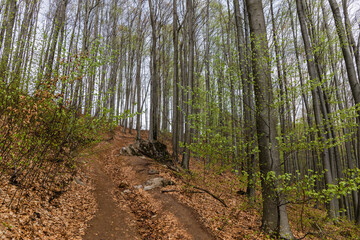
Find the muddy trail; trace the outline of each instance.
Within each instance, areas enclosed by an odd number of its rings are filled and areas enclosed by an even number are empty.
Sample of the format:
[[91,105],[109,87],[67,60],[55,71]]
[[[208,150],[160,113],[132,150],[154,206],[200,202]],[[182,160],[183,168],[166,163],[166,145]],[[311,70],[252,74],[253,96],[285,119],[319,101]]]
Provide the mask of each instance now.
[[120,148],[127,146],[135,141],[135,135],[124,134],[119,127],[103,141],[85,150],[79,160],[85,163],[83,168],[94,188],[93,193],[97,203],[97,210],[95,215],[90,221],[83,237],[84,240],[114,240],[159,239],[183,239],[206,240],[216,239],[211,233],[200,221],[199,215],[192,209],[181,202],[171,194],[163,193],[161,188],[157,188],[145,191],[143,188],[148,180],[161,177],[165,171],[170,171],[159,163],[147,157],[129,156],[124,156],[120,155]]

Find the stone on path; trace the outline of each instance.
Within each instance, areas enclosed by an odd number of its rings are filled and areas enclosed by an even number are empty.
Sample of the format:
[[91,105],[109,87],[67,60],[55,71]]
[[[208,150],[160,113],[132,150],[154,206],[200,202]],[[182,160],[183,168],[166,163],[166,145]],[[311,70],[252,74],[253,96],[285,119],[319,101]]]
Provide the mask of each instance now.
[[120,151],[120,155],[131,156],[145,156],[154,159],[163,163],[167,163],[170,164],[172,163],[170,154],[169,153],[165,144],[161,143],[157,141],[152,141],[139,140],[134,143],[135,144],[130,144],[130,145],[126,147],[122,147]]

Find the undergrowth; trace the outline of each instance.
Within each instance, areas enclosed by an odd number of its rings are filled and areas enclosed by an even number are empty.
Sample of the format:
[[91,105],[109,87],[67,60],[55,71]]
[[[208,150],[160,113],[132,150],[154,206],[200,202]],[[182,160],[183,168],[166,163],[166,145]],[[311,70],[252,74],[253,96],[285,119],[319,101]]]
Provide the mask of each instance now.
[[[78,109],[72,107],[69,100],[64,99],[64,94],[54,92],[58,80],[54,79],[43,84],[31,94],[26,94],[10,86],[0,89],[0,190],[1,204],[6,204],[16,209],[20,208],[28,201],[33,199],[29,191],[35,192],[51,201],[63,193],[76,172],[76,166],[74,159],[75,150],[80,146],[96,140],[98,136],[97,132],[108,127],[104,121],[80,114]],[[11,190],[11,185],[16,187],[16,191]]]

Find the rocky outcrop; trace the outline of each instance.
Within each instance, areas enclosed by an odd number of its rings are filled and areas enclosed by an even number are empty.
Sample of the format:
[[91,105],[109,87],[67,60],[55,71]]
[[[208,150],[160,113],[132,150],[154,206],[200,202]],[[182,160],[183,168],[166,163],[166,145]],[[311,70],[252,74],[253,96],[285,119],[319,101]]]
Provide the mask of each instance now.
[[152,142],[143,140],[139,140],[134,143],[135,144],[130,144],[129,146],[121,148],[120,153],[120,155],[133,156],[146,156],[155,160],[159,161],[163,163],[170,164],[172,163],[170,155],[165,144],[161,143],[157,141]]

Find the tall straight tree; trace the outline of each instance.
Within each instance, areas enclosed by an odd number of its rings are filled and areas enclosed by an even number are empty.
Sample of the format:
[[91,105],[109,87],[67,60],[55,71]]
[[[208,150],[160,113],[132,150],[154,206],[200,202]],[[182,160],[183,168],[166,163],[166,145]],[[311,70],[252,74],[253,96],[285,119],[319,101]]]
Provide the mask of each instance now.
[[6,5],[7,9],[7,13],[6,13],[5,17],[7,17],[6,22],[4,22],[6,32],[4,41],[3,45],[0,41],[1,46],[3,47],[1,59],[0,64],[0,83],[6,81],[7,74],[7,68],[11,51],[11,46],[13,33],[13,29],[17,12],[18,7],[17,6],[17,1],[15,0],[10,0],[12,1],[7,1]]
[[178,27],[177,4],[177,0],[173,0],[173,46],[174,50],[173,57],[173,105],[172,128],[172,137],[173,153],[173,157],[175,162],[178,162],[178,152],[179,138],[178,134],[179,130],[179,115],[178,104],[179,100],[178,93],[179,95],[178,85],[179,81],[178,60]]
[[12,84],[13,82],[17,88],[20,85],[21,77],[21,67],[23,63],[23,58],[25,50],[25,45],[28,43],[30,34],[32,29],[29,27],[30,25],[31,20],[36,10],[37,1],[33,1],[27,0],[26,5],[27,11],[25,11],[24,17],[21,28],[18,38],[18,45],[16,51],[14,55],[15,56],[14,61],[14,72],[12,75]]
[[191,120],[189,116],[192,114],[192,105],[194,74],[194,50],[195,46],[194,25],[194,9],[193,0],[187,0],[186,9],[188,18],[186,23],[187,25],[188,42],[189,52],[188,61],[187,90],[186,88],[187,96],[187,101],[185,129],[185,145],[186,145],[182,161],[182,168],[189,170],[190,152],[190,148],[188,147],[191,143]]
[[246,148],[246,153],[245,153],[247,168],[248,178],[247,195],[250,201],[253,202],[255,198],[255,174],[256,162],[255,155],[252,150],[253,145],[252,142],[254,138],[254,121],[252,111],[253,106],[252,91],[250,80],[248,79],[249,75],[246,67],[247,63],[247,57],[244,52],[245,46],[245,39],[243,31],[243,24],[240,13],[240,9],[239,0],[234,0],[234,7],[236,28],[237,38],[237,46],[239,62],[240,70],[240,75],[243,87],[243,97],[244,129]]
[[[297,11],[299,18],[301,29],[305,50],[306,57],[308,70],[312,83],[318,84],[320,78],[319,73],[314,61],[314,57],[309,35],[306,25],[306,21],[304,9],[303,2],[299,0],[296,0],[297,7]],[[321,113],[321,108],[319,92],[320,92],[320,86],[312,86],[312,95],[314,112],[316,125],[318,130],[318,134],[321,140],[324,145],[327,138],[324,127],[323,119]],[[328,148],[324,147],[321,154],[323,167],[325,170],[325,180],[326,184],[333,184],[334,179],[331,170],[331,166],[329,152]],[[337,202],[334,196],[327,206],[328,214],[331,218],[336,218],[336,208]]]
[[149,137],[149,141],[156,141],[158,136],[158,104],[159,106],[158,96],[159,92],[158,87],[157,60],[157,34],[156,17],[153,6],[152,1],[153,0],[149,0],[150,19],[152,30],[151,37],[152,41],[151,50],[151,77],[150,81],[151,81],[150,108],[150,122]]
[[[348,41],[347,36],[344,25],[341,18],[339,6],[335,0],[329,0],[330,5],[332,10],[338,35],[340,42],[340,44],[345,62],[347,73],[348,79],[351,89],[353,98],[356,105],[360,105],[360,86],[357,77],[353,57],[351,53],[350,45]],[[357,207],[356,218],[356,222],[360,225],[360,207]],[[358,148],[358,152],[360,148],[360,129],[358,126]],[[358,124],[360,124],[360,112],[358,109],[358,119]],[[360,190],[359,192],[359,198],[360,196]]]
[[271,173],[278,175],[281,173],[280,162],[280,157],[278,148],[276,123],[276,117],[272,108],[273,98],[271,74],[269,59],[269,53],[265,21],[262,2],[261,0],[246,0],[249,17],[249,22],[251,34],[252,61],[255,89],[256,117],[256,124],[259,148],[260,170],[262,176],[261,181],[263,201],[263,208],[262,227],[265,232],[272,234],[276,234],[285,239],[294,239],[293,235],[290,228],[287,216],[286,207],[281,196],[278,196],[274,188],[276,182],[267,180],[267,176]]
[[50,46],[49,53],[48,62],[46,68],[45,78],[48,79],[51,77],[53,68],[54,59],[55,57],[56,47],[58,43],[59,34],[64,27],[66,15],[66,9],[68,4],[68,0],[59,0],[58,3],[53,24],[54,30],[53,35],[53,39],[51,43],[51,48]]
[[[210,127],[211,112],[210,109],[210,90],[211,92],[210,85],[210,0],[207,0],[206,5],[206,27],[205,44],[206,42],[205,51],[205,60],[204,58],[205,64],[205,76],[206,96],[207,110],[206,127]],[[210,136],[209,132],[206,132],[206,140],[207,144],[210,144]],[[210,158],[209,154],[207,154],[206,159],[206,163],[209,164],[210,162]]]
[[139,1],[138,10],[139,11],[137,31],[137,41],[136,66],[136,79],[137,99],[137,113],[136,124],[137,134],[136,139],[139,140],[141,139],[141,113],[140,115],[141,109],[141,75],[140,77],[141,72],[142,52],[143,45],[142,36],[141,20],[142,10],[142,5],[143,1]]

